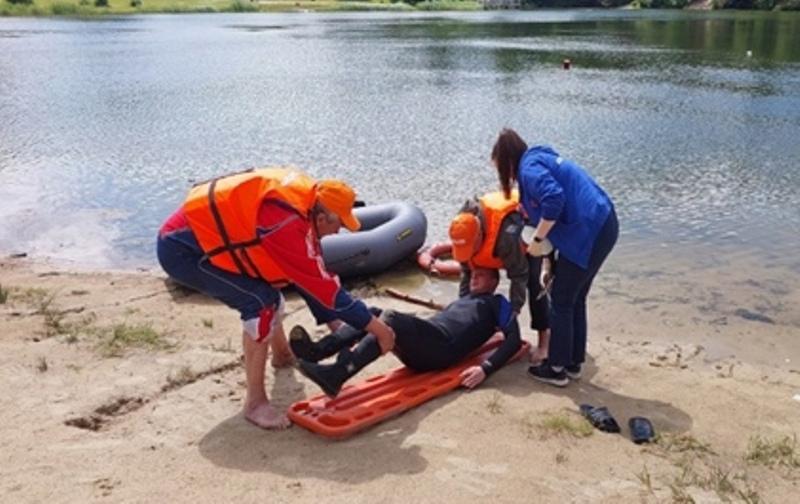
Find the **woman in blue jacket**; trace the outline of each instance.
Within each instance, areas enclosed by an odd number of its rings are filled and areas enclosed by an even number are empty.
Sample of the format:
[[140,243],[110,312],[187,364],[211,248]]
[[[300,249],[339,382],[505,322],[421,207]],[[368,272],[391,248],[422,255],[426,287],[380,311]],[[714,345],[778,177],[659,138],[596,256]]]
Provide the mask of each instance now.
[[[528,371],[533,378],[557,386],[566,386],[570,379],[579,379],[585,358],[587,338],[586,300],[592,281],[616,242],[618,235],[618,224],[613,202],[601,187],[577,164],[563,158],[549,146],[535,146],[530,148],[514,130],[502,129],[492,150],[492,160],[497,169],[503,190],[509,195],[515,182],[520,194],[520,202],[530,222],[537,229],[527,252],[534,256],[548,255],[554,247],[558,252],[558,267],[552,283],[550,313],[551,335],[548,357],[542,364],[530,367]],[[542,284],[550,275],[554,265],[547,258],[543,263]]]

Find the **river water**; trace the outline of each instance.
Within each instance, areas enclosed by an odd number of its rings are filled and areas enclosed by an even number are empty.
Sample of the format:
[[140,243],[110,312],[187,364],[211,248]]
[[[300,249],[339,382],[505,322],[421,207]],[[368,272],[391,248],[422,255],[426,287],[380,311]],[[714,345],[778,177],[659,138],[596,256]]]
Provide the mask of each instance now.
[[[614,198],[621,220],[621,239],[608,268],[650,278],[681,269],[690,277],[705,272],[734,277],[772,301],[796,294],[800,265],[800,15],[772,13],[558,10],[554,11],[423,14],[234,14],[124,17],[89,21],[56,19],[0,19],[0,253],[21,252],[70,264],[104,268],[153,267],[153,241],[160,222],[182,201],[190,182],[254,165],[294,164],[319,177],[339,177],[351,183],[366,202],[405,200],[423,207],[429,219],[429,241],[445,238],[447,223],[465,197],[494,189],[498,182],[488,160],[493,139],[503,125],[517,129],[530,144],[544,143],[584,165]],[[763,310],[780,308],[787,322],[800,324],[799,311],[777,301]],[[570,71],[561,67],[566,58],[573,62]],[[765,292],[758,278],[772,281]]]

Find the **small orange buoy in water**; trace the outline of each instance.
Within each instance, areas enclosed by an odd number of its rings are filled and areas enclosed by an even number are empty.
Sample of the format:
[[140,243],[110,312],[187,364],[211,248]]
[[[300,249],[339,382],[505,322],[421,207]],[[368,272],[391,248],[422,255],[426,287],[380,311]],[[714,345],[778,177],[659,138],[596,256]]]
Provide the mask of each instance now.
[[563,69],[568,70],[571,68],[571,60],[569,59],[564,59],[562,63],[563,67]]

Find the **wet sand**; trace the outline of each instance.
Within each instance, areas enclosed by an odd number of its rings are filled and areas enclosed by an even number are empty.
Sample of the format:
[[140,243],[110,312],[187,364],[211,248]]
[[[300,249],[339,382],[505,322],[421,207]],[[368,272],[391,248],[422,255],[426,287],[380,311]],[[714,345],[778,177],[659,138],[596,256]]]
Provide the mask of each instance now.
[[[584,378],[563,391],[528,380],[523,362],[507,366],[474,392],[456,391],[344,441],[330,442],[296,426],[285,432],[263,432],[244,421],[240,413],[244,393],[237,315],[220,304],[167,283],[160,272],[73,272],[21,259],[0,259],[0,282],[10,295],[0,307],[0,381],[5,389],[0,398],[0,492],[8,502],[146,502],[166,500],[184,502],[460,502],[478,497],[504,502],[689,502],[747,501],[790,502],[797,494],[798,448],[784,458],[755,443],[758,438],[774,444],[800,432],[800,365],[798,295],[793,284],[779,274],[748,277],[748,272],[719,274],[674,262],[666,273],[624,256],[608,265],[593,290],[590,308],[590,358]],[[353,285],[353,290],[372,304],[424,314],[430,311],[381,295],[388,285],[446,303],[457,289],[454,282],[427,278],[411,269]],[[269,370],[267,386],[276,404],[284,406],[320,391],[293,369]],[[593,431],[584,437],[575,411],[581,402],[608,406],[623,426],[622,436]],[[627,419],[637,414],[649,417],[663,437],[656,445],[637,446],[628,439]],[[285,326],[312,323],[299,298],[289,296]],[[390,356],[361,372],[361,378],[399,366]],[[145,335],[143,346],[134,346],[134,329]]]

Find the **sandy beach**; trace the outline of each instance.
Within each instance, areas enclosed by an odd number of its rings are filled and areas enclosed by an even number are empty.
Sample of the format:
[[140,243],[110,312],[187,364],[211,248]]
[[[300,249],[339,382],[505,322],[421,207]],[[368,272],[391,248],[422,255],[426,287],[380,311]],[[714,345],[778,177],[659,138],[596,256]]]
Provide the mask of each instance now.
[[[791,344],[779,352],[781,362],[765,362],[771,337],[796,340],[800,331],[792,321],[736,317],[734,306],[723,325],[717,314],[697,315],[665,290],[657,310],[626,286],[626,296],[608,294],[623,279],[612,267],[592,296],[590,359],[583,380],[561,391],[527,379],[524,362],[511,363],[472,393],[460,389],[343,441],[329,441],[296,426],[284,432],[266,432],[247,423],[240,413],[244,393],[237,315],[218,303],[170,284],[160,272],[73,272],[10,257],[0,263],[0,282],[7,297],[1,306],[0,373],[3,382],[0,481],[3,502],[460,502],[476,498],[512,502],[792,502],[798,494],[800,452],[794,441],[800,426],[800,366],[794,366]],[[352,288],[370,303],[422,314],[427,310],[382,295],[383,287],[392,285],[444,299],[454,291],[452,283],[416,275],[385,276]],[[294,369],[269,369],[267,386],[275,403],[283,406],[320,392]],[[580,403],[608,406],[623,427],[622,434],[606,434],[590,428],[576,412]],[[650,417],[661,437],[656,444],[636,445],[628,438],[627,418],[637,415]],[[298,297],[289,296],[285,325],[311,324],[310,316]],[[361,379],[399,366],[398,360],[388,356],[361,373]],[[753,357],[721,355],[738,346],[754,349]],[[699,342],[704,338],[728,341],[715,352]],[[688,344],[687,332],[703,336]],[[677,319],[691,324],[676,329]]]

